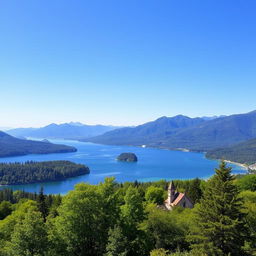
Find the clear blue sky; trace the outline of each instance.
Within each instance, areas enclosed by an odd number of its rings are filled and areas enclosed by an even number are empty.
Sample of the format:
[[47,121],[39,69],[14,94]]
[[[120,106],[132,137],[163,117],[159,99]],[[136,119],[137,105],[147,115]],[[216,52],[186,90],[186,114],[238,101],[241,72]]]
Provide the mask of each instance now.
[[0,109],[0,126],[41,126],[53,122],[61,122],[78,121],[90,124],[100,123],[104,124],[125,125],[139,124],[165,115],[170,116],[181,114],[193,117],[198,116],[227,114],[248,112],[256,108],[256,0],[250,0],[121,0],[74,0],[0,0],[0,84],[1,92]]

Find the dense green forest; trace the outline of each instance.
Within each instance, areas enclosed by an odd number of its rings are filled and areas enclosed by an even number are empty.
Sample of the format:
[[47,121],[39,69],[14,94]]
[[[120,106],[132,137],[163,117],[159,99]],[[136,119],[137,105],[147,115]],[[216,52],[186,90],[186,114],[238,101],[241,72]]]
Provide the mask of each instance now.
[[16,138],[5,133],[0,131],[0,157],[5,157],[22,155],[33,154],[41,154],[58,153],[75,152],[76,148],[69,146],[57,144],[55,144],[47,142],[36,141],[21,139]]
[[75,189],[64,196],[54,195],[44,195],[42,189],[38,195],[19,191],[5,190],[0,191],[0,256],[7,256],[42,256],[89,256],[93,255],[116,256],[163,256],[167,255],[184,256],[237,256],[256,255],[256,175],[250,174],[235,177],[231,175],[231,169],[222,163],[213,177],[206,181],[198,179],[173,181],[179,191],[186,191],[196,205],[193,209],[176,207],[171,211],[163,210],[160,206],[166,197],[167,182],[163,181],[143,183],[138,182],[119,184],[115,182],[114,178],[106,178],[104,182],[97,185],[91,185],[83,183],[76,185]]
[[36,162],[31,161],[23,163],[0,163],[0,184],[3,185],[27,184],[30,183],[43,182],[56,181],[89,173],[90,171],[88,167],[84,165],[75,163],[68,161],[56,161]]
[[224,159],[236,162],[247,164],[252,164],[256,163],[256,139],[252,139],[229,147],[212,150],[208,152],[207,151],[206,157],[216,159]]

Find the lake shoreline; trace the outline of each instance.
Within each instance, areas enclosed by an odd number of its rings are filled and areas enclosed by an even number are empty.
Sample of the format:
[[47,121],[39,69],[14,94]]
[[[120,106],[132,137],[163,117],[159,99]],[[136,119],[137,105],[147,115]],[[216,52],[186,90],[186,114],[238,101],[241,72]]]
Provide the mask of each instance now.
[[[247,170],[248,172],[249,165],[240,163],[238,162],[236,162],[224,159],[224,162],[233,164],[241,167]],[[220,160],[222,159],[217,159]]]
[[[206,179],[214,175],[214,170],[219,164],[218,160],[207,159],[202,152],[192,152],[182,149],[178,150],[155,147],[142,147],[142,145],[133,146],[107,145],[81,142],[77,141],[65,140],[65,144],[76,147],[79,151],[72,153],[64,154],[30,155],[17,157],[1,158],[0,162],[19,162],[34,161],[38,162],[60,160],[66,160],[85,165],[89,167],[92,172],[88,175],[83,175],[70,178],[61,181],[37,183],[22,185],[8,185],[0,186],[0,189],[9,188],[16,190],[23,190],[29,192],[39,192],[42,185],[46,194],[64,194],[73,189],[76,184],[83,182],[91,184],[98,184],[104,181],[105,177],[115,177],[117,183],[132,182],[136,180],[143,182],[162,180],[189,179],[197,178]],[[136,154],[140,160],[135,164],[131,163],[129,164],[117,161],[116,158],[121,152],[132,152]],[[241,167],[237,165],[231,164],[234,173],[244,173]],[[53,143],[64,143],[63,140],[53,140]]]

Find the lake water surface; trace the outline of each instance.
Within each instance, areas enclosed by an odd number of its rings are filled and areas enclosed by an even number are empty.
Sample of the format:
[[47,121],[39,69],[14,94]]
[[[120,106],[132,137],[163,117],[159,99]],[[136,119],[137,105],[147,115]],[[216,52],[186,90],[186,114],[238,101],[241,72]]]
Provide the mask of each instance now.
[[[82,182],[87,182],[91,184],[96,184],[104,180],[105,177],[115,176],[118,182],[133,181],[137,180],[143,182],[150,181],[154,181],[162,179],[170,180],[175,179],[189,179],[197,177],[202,178],[207,178],[214,174],[214,168],[218,167],[218,161],[206,159],[203,153],[198,153],[166,150],[160,149],[123,146],[112,146],[64,140],[51,140],[52,142],[64,144],[73,146],[77,148],[78,152],[56,154],[36,155],[30,155],[4,158],[0,158],[0,162],[13,162],[38,161],[67,160],[87,165],[92,170],[90,174],[85,175],[68,179],[64,181],[35,184],[10,186],[3,186],[0,188],[9,187],[15,190],[19,189],[31,192],[38,192],[43,185],[45,193],[59,194],[64,194],[73,189],[75,184]],[[134,152],[138,157],[138,163],[128,163],[116,161],[116,157],[122,152]],[[240,173],[245,171],[242,167],[231,164],[234,173]]]

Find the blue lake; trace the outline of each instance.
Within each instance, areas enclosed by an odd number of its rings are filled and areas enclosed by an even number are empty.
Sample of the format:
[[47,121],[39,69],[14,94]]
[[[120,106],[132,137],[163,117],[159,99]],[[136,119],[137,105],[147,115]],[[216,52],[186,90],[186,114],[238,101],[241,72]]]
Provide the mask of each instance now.
[[[31,160],[36,161],[67,160],[87,165],[92,170],[90,174],[72,178],[64,181],[35,184],[10,186],[3,186],[0,188],[9,187],[15,190],[19,189],[31,192],[38,192],[42,185],[46,194],[50,193],[55,194],[57,193],[64,194],[73,189],[75,184],[82,182],[87,182],[91,184],[96,184],[104,180],[105,177],[115,176],[118,182],[133,181],[137,180],[143,182],[150,181],[154,181],[162,179],[170,180],[175,179],[189,179],[197,177],[202,178],[207,178],[214,174],[214,168],[218,167],[218,161],[210,160],[206,159],[203,153],[198,153],[166,150],[160,149],[123,146],[111,146],[64,140],[51,140],[52,142],[75,146],[78,150],[77,152],[56,154],[38,155],[31,155],[15,157],[0,158],[0,162],[23,162]],[[134,152],[138,157],[138,163],[128,163],[116,161],[116,157],[122,152]],[[240,173],[246,171],[242,167],[231,164],[234,173]]]

